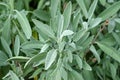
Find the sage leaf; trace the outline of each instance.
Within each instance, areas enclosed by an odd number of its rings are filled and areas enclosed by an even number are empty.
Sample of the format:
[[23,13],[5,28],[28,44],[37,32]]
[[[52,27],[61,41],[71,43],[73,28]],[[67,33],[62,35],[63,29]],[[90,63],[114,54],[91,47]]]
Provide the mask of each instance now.
[[114,15],[120,8],[120,1],[119,1],[117,2],[116,2],[106,9],[97,16],[103,19],[101,20],[103,21]]
[[66,30],[68,27],[70,23],[71,16],[72,10],[72,3],[70,1],[66,6],[66,7],[63,13],[64,19],[64,25],[62,26],[64,26],[63,30]]
[[56,15],[57,9],[58,9],[58,5],[60,1],[58,0],[51,0],[51,4],[50,8],[51,12],[51,16],[53,19]]
[[96,58],[98,62],[99,64],[100,62],[100,57],[98,53],[93,45],[92,46],[91,44],[90,49]]
[[86,18],[88,18],[88,14],[85,4],[84,0],[76,0],[82,10],[83,14],[85,17]]
[[42,54],[38,54],[34,56],[27,61],[24,66],[24,68],[26,68],[31,64],[35,62],[37,62],[43,60],[45,58],[45,54],[43,52]]
[[16,57],[17,56],[19,55],[20,43],[19,36],[17,35],[15,39],[14,49],[14,53]]
[[57,50],[53,49],[51,50],[47,53],[47,54],[45,62],[45,70],[49,69],[49,68],[55,60],[57,56]]
[[83,61],[83,69],[91,71],[92,69],[90,65],[85,61]]
[[70,30],[66,30],[62,32],[64,33],[61,34],[60,40],[61,39],[65,36],[68,36],[73,34],[74,32]]
[[47,25],[35,19],[31,20],[33,21],[37,28],[38,26],[39,30],[49,37],[53,38],[54,40],[55,38],[54,33],[52,29],[49,29],[51,28]]
[[96,42],[98,46],[99,46],[102,51],[104,51],[104,53],[105,53],[109,56],[113,58],[115,60],[119,62],[120,62],[120,56],[118,55],[118,51],[111,47],[102,43],[98,42]]
[[97,4],[98,0],[94,0],[92,4],[89,9],[88,14],[88,19],[90,20],[93,15],[94,12]]
[[20,11],[22,12],[20,12],[16,10],[15,11],[17,14],[17,19],[20,24],[23,31],[27,39],[30,39],[32,35],[32,31],[28,20],[24,12]]
[[12,54],[12,52],[8,44],[5,39],[1,37],[1,41],[2,45],[9,57],[10,57],[14,56]]

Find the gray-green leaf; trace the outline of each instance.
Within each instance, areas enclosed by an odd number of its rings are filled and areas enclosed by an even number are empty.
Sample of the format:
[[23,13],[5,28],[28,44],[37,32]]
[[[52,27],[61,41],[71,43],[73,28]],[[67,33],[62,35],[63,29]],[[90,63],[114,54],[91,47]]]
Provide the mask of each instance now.
[[40,53],[42,54],[38,54],[29,59],[25,64],[24,67],[25,69],[28,65],[29,67],[31,63],[32,65],[32,63],[40,61],[44,59],[45,57],[45,53]]
[[20,43],[20,42],[18,34],[15,38],[14,51],[15,56],[18,56],[19,55]]
[[99,25],[102,20],[102,18],[98,18],[94,19],[91,21],[89,29],[91,29]]
[[66,7],[63,13],[64,19],[64,30],[66,30],[68,28],[70,21],[72,10],[72,5],[70,1],[66,6]]
[[118,55],[118,51],[114,49],[114,48],[104,44],[99,42],[96,42],[98,46],[99,46],[102,51],[104,51],[104,53],[105,53],[111,57],[115,60],[119,62],[120,62],[120,56]]
[[46,52],[45,51],[49,46],[50,45],[47,44],[43,45],[43,46],[40,51],[40,53]]
[[91,71],[92,69],[90,65],[85,61],[83,61],[83,69]]
[[8,55],[10,56],[8,57],[12,57],[12,52],[8,44],[5,39],[1,37],[1,42],[3,46],[3,47]]
[[74,32],[70,30],[64,30],[66,31],[62,31],[64,32],[62,33],[60,38],[62,39],[64,36],[68,36],[73,34]]
[[51,4],[50,8],[51,12],[50,10],[51,14],[52,19],[53,18],[57,15],[56,14],[58,8],[59,0],[51,0]]
[[102,12],[100,13],[98,17],[102,18],[102,22],[103,21],[107,19],[116,13],[120,8],[120,1],[119,1],[117,2],[116,2],[106,9]]
[[73,70],[72,69],[71,74],[74,76],[75,80],[84,80],[83,75],[82,77],[81,73],[76,72],[78,71]]
[[115,79],[116,73],[117,73],[116,70],[117,70],[115,66],[112,64],[110,64],[110,71],[113,79]]
[[39,30],[49,37],[53,38],[54,40],[55,38],[54,33],[52,29],[47,25],[35,19],[31,20],[33,21],[37,28],[38,26]]
[[55,60],[57,56],[57,50],[53,49],[51,50],[47,53],[47,54],[45,62],[45,70],[47,70],[52,64]]
[[98,53],[93,45],[91,45],[90,49],[98,61],[99,64],[100,62],[100,57]]
[[12,57],[7,60],[8,61],[12,61],[13,60],[18,61],[25,62],[30,59],[29,57],[19,56],[14,56],[16,57]]
[[94,13],[98,0],[94,0],[92,4],[89,9],[88,14],[89,19],[88,17],[89,21],[90,20]]
[[10,36],[11,32],[11,22],[10,15],[6,21],[5,20],[4,27],[2,33],[2,37],[6,40],[8,44],[10,44],[11,38],[11,34]]
[[48,22],[50,19],[50,15],[46,12],[42,10],[36,10],[34,11],[33,12],[34,16],[35,16],[41,20],[46,21]]
[[20,11],[22,12],[20,12],[16,10],[15,11],[17,14],[17,19],[20,24],[23,31],[27,39],[30,39],[32,35],[32,31],[28,20],[24,12]]
[[78,31],[74,36],[73,40],[76,42],[82,38],[87,31],[84,29],[82,29]]
[[10,70],[3,78],[4,80],[8,80],[8,78],[12,80],[20,80],[18,76],[12,71]]
[[80,69],[82,69],[83,63],[82,64],[82,59],[77,55],[75,55],[75,59]]
[[43,45],[41,42],[37,41],[32,41],[28,42],[24,42],[21,46],[22,49],[36,49],[34,48],[40,49]]
[[7,56],[4,52],[0,51],[0,66],[3,66],[7,64],[6,60],[9,58]]
[[88,14],[85,4],[84,0],[76,0],[82,10],[83,14],[86,18],[88,18]]

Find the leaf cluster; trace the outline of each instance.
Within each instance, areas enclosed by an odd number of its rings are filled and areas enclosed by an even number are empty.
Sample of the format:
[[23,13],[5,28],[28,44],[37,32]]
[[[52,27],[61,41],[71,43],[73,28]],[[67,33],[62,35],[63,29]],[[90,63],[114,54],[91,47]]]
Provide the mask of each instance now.
[[120,27],[119,29],[120,23],[120,1],[118,0],[61,0],[0,0],[0,79],[7,80],[32,80],[30,79],[39,80],[120,80]]

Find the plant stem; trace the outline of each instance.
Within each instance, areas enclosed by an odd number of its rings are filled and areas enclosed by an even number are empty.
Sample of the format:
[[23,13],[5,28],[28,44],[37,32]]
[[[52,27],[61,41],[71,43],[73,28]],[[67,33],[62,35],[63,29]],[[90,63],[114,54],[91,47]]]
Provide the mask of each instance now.
[[[103,23],[102,26],[101,26],[102,28],[101,27],[97,34],[96,34],[95,38],[93,40],[90,45],[93,45],[96,40],[98,38],[99,34],[104,30],[105,27],[106,27],[106,22]],[[87,54],[90,51],[88,47],[87,51],[85,52],[84,59]],[[89,46],[90,47],[90,46]]]

